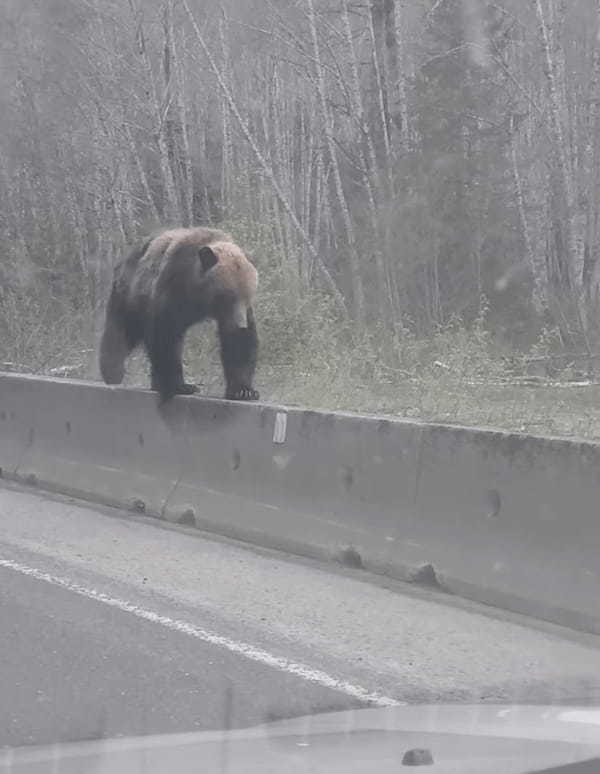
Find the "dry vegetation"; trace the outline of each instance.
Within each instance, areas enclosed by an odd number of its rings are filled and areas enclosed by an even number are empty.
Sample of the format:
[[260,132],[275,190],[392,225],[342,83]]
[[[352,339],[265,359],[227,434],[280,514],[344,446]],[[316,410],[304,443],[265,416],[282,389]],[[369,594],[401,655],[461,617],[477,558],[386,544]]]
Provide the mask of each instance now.
[[[0,281],[0,359],[7,368],[95,379],[95,347],[113,265],[129,244],[153,224],[211,224],[229,229],[256,259],[262,277],[258,310],[262,348],[258,385],[265,398],[279,402],[600,439],[599,333],[600,53],[600,0],[484,0],[277,0],[85,0],[7,0],[0,11]],[[192,333],[186,351],[187,369],[210,394],[222,390],[214,336],[206,329]],[[144,357],[136,356],[129,369],[129,384],[146,384]]]

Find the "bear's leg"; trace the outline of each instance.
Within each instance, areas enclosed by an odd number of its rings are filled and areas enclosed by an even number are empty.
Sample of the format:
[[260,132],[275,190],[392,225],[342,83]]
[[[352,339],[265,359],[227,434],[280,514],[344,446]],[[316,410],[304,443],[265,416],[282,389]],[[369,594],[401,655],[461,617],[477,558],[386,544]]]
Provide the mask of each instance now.
[[100,344],[99,364],[101,376],[106,384],[119,384],[123,381],[125,369],[125,362],[132,348],[128,339],[124,316],[121,314],[114,290],[109,299],[106,312],[105,324]]
[[193,394],[196,390],[195,385],[185,383],[183,375],[182,356],[184,339],[186,328],[169,309],[167,305],[163,311],[155,315],[146,336],[146,347],[151,367],[151,389],[159,392],[162,404],[178,394]]
[[197,386],[193,384],[185,382],[183,371],[183,363],[182,365],[183,358],[184,336],[182,335],[178,340],[176,344],[177,376],[177,394],[189,395],[197,392]]
[[232,327],[223,320],[219,320],[218,327],[221,350],[221,357],[226,385],[225,398],[231,400],[259,400],[259,393],[253,387],[253,381],[257,358],[258,348],[258,339],[253,312],[250,307],[247,314],[247,328]]

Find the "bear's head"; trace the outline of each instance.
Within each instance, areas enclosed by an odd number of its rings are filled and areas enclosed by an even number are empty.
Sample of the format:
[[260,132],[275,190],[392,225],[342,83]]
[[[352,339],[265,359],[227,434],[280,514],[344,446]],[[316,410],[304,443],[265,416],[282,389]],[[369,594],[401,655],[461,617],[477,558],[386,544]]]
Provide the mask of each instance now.
[[240,248],[232,242],[217,241],[199,248],[197,256],[201,269],[200,283],[203,298],[208,307],[211,317],[218,320],[228,328],[248,328],[248,312],[253,306],[258,284],[258,274],[256,269]]

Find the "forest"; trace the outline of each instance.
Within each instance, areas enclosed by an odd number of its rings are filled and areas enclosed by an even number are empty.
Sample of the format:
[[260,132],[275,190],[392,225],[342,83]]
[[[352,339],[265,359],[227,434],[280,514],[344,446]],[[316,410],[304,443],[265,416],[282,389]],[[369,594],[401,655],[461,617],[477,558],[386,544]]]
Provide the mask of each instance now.
[[[114,265],[134,241],[156,227],[193,224],[225,227],[252,258],[261,274],[257,310],[261,348],[258,387],[265,398],[285,403],[600,438],[600,219],[600,0],[3,0],[0,13],[0,368],[97,380],[96,349]],[[215,335],[205,325],[189,336],[185,356],[188,375],[212,395],[221,391]],[[128,384],[147,384],[145,359],[140,354],[130,363]]]

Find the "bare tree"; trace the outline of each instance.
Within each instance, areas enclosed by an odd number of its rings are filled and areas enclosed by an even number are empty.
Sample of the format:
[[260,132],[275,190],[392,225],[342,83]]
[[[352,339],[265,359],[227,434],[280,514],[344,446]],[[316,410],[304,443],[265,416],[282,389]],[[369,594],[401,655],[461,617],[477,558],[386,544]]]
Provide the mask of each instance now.
[[280,203],[288,214],[294,226],[302,237],[312,256],[318,263],[321,272],[329,288],[342,310],[346,309],[345,302],[332,277],[297,218],[289,203],[282,192],[270,166],[266,162],[238,109],[234,99],[224,80],[220,71],[204,39],[197,22],[190,9],[187,0],[181,0],[190,21],[196,37],[208,61],[212,71],[216,78],[220,88],[226,99],[232,113],[236,119],[246,139],[271,183]]
[[336,193],[345,229],[348,248],[355,314],[360,323],[364,323],[365,315],[365,300],[362,276],[356,241],[355,232],[344,192],[337,156],[337,152],[333,130],[333,124],[326,91],[325,78],[318,39],[317,24],[313,0],[306,0],[313,50],[316,73],[316,83],[323,122],[323,126]]

